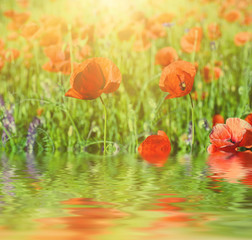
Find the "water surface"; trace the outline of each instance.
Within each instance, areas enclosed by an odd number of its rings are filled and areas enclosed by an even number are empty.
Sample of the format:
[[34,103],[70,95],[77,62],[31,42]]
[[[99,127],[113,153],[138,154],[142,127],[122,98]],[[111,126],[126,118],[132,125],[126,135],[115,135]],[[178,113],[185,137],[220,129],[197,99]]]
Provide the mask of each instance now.
[[0,240],[28,240],[48,239],[70,240],[115,239],[125,240],[158,239],[231,239],[252,239],[252,161],[251,154],[232,156],[215,155],[210,157],[204,154],[196,157],[182,154],[169,158],[166,163],[151,164],[133,155],[118,155],[114,157],[105,157],[82,154],[77,155],[56,153],[48,156],[36,156],[25,154],[13,155],[1,153],[0,161]]

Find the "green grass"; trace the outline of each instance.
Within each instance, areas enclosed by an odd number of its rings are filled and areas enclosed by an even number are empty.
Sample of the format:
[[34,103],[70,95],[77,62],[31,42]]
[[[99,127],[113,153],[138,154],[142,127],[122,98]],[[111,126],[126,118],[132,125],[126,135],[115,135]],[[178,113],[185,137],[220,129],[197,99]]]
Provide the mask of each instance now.
[[[193,59],[199,63],[199,69],[195,77],[194,88],[200,97],[203,91],[208,91],[208,97],[203,100],[194,101],[195,134],[194,147],[194,153],[204,152],[209,143],[209,132],[202,127],[202,119],[206,119],[211,127],[213,114],[220,113],[226,118],[231,117],[243,118],[252,111],[251,70],[252,63],[251,52],[251,42],[241,47],[234,46],[233,38],[236,33],[249,30],[249,26],[242,26],[238,23],[229,23],[217,16],[217,3],[199,5],[196,0],[191,3],[192,9],[195,5],[199,11],[207,13],[208,17],[202,21],[195,20],[192,16],[182,25],[178,23],[187,9],[178,10],[185,1],[178,1],[176,6],[166,1],[155,8],[143,1],[135,3],[135,8],[144,12],[148,18],[165,10],[174,12],[178,15],[174,20],[175,26],[167,30],[169,35],[165,38],[153,40],[151,48],[143,52],[133,52],[131,42],[122,42],[118,40],[116,30],[109,31],[104,38],[95,37],[94,41],[91,45],[93,52],[91,57],[106,57],[112,60],[118,67],[122,74],[122,82],[119,89],[115,93],[102,96],[107,109],[107,140],[118,143],[125,152],[135,153],[141,140],[151,134],[156,134],[158,130],[164,130],[170,138],[173,152],[182,151],[190,151],[190,146],[183,140],[188,132],[189,122],[191,118],[191,109],[189,96],[163,101],[165,95],[158,86],[161,70],[159,66],[154,65],[156,50],[166,46],[171,46],[177,50],[180,59],[189,61]],[[42,65],[48,61],[38,43],[35,43],[33,51],[34,57],[31,61],[29,69],[24,66],[23,53],[15,62],[6,64],[0,73],[1,83],[0,93],[4,98],[7,107],[14,105],[14,116],[17,128],[17,133],[11,137],[13,141],[4,146],[0,144],[3,149],[10,151],[23,151],[25,144],[28,127],[38,108],[43,108],[43,113],[40,117],[43,123],[37,136],[37,148],[41,151],[52,151],[56,150],[65,151],[82,151],[84,146],[93,143],[97,143],[103,140],[103,132],[104,116],[103,107],[99,99],[86,101],[63,97],[69,86],[69,76],[65,76],[59,73],[50,73],[43,70]],[[80,15],[85,23],[101,24],[100,20],[106,15],[115,14],[116,24],[111,22],[117,27],[126,22],[127,18],[116,13],[109,9],[103,12],[96,19],[93,13],[96,9],[95,3],[86,0],[82,7],[74,6],[65,11],[67,1],[59,1],[43,3],[33,0],[28,9],[31,13],[31,19],[39,19],[43,14],[63,16],[67,24],[74,27],[73,20],[76,15]],[[204,35],[201,45],[201,50],[193,56],[182,52],[180,46],[180,41],[185,29],[200,25],[204,31]],[[27,45],[27,41],[21,36],[16,42],[6,40],[9,32],[6,26],[9,20],[3,16],[3,11],[11,9],[22,10],[13,0],[1,1],[0,24],[1,37],[6,41],[6,48],[14,47],[20,50]],[[213,64],[216,59],[222,61],[223,76],[219,80],[206,84],[201,74],[201,69],[207,64]],[[207,36],[207,24],[216,21],[221,25],[222,37],[216,41],[217,48],[215,52],[210,50],[210,41]],[[68,33],[64,38],[64,43],[72,43]],[[73,56],[79,50],[73,46]],[[81,40],[80,45],[84,45],[86,40]],[[4,114],[0,112],[0,120]]]

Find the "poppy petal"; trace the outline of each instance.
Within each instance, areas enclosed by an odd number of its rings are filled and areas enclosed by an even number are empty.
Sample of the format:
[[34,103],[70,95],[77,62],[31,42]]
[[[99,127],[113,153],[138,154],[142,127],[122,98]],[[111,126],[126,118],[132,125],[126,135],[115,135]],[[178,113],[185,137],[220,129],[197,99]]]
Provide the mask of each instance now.
[[216,147],[220,147],[233,145],[234,144],[230,141],[231,139],[231,135],[230,130],[228,126],[224,124],[218,124],[214,126],[210,135],[209,134],[210,140],[210,142],[216,146]]
[[119,88],[121,81],[122,77],[120,71],[116,65],[110,60],[106,58],[96,58],[96,61],[99,65],[102,71],[103,75],[106,80],[106,83],[104,87],[103,92],[107,94],[115,91]]
[[213,153],[217,151],[217,147],[213,144],[212,144],[210,145],[209,145],[207,149],[208,153],[212,154]]
[[247,129],[245,134],[244,135],[242,140],[239,145],[241,147],[245,147],[249,148],[252,147],[252,129]]
[[243,138],[244,133],[245,135],[246,129],[252,129],[252,127],[249,123],[244,120],[237,118],[228,118],[226,121],[226,125],[229,127],[231,135],[231,140],[236,143],[241,141]]
[[81,94],[74,89],[72,88],[70,88],[65,94],[66,97],[71,97],[83,100],[90,100],[98,98],[102,93],[101,91],[97,92],[90,93],[86,94]]
[[65,94],[66,97],[71,97],[79,99],[84,99],[82,95],[72,88],[70,88]]

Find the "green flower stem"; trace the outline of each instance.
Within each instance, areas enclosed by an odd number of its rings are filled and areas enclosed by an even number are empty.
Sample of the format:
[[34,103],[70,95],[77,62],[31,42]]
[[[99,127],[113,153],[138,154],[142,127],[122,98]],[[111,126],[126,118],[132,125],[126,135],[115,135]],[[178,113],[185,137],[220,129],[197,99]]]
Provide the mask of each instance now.
[[191,93],[189,93],[191,105],[191,110],[192,124],[192,133],[191,148],[191,153],[193,149],[194,139],[194,131],[195,125],[194,121],[195,123],[194,114],[194,107],[193,100],[191,96]]
[[102,153],[106,154],[106,141],[107,127],[107,110],[103,100],[101,96],[100,95],[100,99],[102,103],[104,110],[104,152]]
[[64,106],[64,110],[67,114],[73,126],[73,128],[74,128],[78,138],[80,144],[82,141],[82,140],[79,132],[77,127],[76,126],[76,125],[70,113],[69,114],[69,110],[65,107]]

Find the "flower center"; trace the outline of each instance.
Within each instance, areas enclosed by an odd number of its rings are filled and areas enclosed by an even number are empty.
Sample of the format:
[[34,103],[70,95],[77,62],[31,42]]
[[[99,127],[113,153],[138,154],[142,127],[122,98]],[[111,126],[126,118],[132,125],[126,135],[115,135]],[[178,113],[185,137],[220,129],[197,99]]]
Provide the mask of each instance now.
[[179,75],[177,75],[178,78],[180,82],[179,86],[182,91],[184,91],[186,88],[186,83],[183,81],[181,79]]

